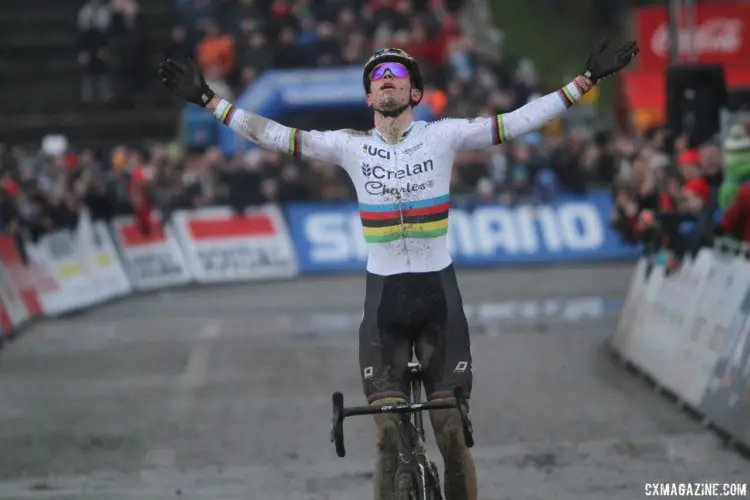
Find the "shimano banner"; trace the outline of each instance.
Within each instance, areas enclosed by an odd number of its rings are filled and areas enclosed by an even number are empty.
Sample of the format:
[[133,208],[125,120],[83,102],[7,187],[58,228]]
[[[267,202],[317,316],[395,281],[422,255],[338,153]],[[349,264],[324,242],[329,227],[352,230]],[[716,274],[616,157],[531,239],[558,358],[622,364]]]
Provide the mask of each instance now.
[[[619,258],[637,258],[640,248],[624,245],[608,224],[612,205],[610,193],[601,191],[580,197],[562,196],[553,204],[536,206],[522,205],[514,207],[489,204],[470,207],[451,207],[450,217],[449,246],[455,263],[460,266],[494,266],[508,264],[567,262],[579,260],[591,261]],[[293,204],[287,207],[286,213],[302,272],[323,272],[364,269],[367,253],[356,203],[332,204],[310,204]]]

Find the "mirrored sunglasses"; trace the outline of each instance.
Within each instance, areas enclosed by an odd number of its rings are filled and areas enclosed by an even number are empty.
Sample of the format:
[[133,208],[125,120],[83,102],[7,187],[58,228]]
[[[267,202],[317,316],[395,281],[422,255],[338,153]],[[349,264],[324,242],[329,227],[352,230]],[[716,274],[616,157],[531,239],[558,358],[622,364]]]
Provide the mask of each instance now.
[[378,65],[373,71],[371,75],[371,80],[374,81],[381,79],[386,73],[386,71],[390,71],[392,75],[396,78],[408,78],[409,74],[408,69],[402,64],[393,62],[389,62]]

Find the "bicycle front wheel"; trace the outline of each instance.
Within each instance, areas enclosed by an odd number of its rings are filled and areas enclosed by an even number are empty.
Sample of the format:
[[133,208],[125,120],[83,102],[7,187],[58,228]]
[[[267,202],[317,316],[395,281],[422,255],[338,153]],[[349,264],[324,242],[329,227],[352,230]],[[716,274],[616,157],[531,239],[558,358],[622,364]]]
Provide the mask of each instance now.
[[417,494],[417,487],[414,475],[407,473],[399,475],[397,483],[396,500],[420,500]]
[[427,500],[443,500],[440,484],[438,470],[436,466],[433,462],[429,462],[429,468],[426,475],[427,487],[426,489],[427,493]]

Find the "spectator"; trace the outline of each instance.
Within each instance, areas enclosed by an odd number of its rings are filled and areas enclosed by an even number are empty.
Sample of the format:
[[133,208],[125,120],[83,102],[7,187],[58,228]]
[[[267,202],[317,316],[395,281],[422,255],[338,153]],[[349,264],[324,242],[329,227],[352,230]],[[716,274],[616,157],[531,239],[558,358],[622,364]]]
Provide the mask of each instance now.
[[230,77],[235,69],[236,61],[236,57],[234,43],[229,35],[221,33],[216,23],[212,21],[204,21],[204,28],[205,35],[196,47],[196,59],[202,70],[207,75],[212,75],[216,79],[225,80]]
[[260,185],[262,180],[259,165],[240,158],[236,158],[221,167],[216,173],[218,200],[232,207],[237,213],[241,213],[246,207],[261,204],[264,200],[260,191]]
[[[646,153],[640,151],[632,161],[632,165],[628,173],[619,177],[616,181],[615,188],[615,204],[611,218],[612,225],[621,235],[625,241],[633,243],[640,241],[644,232],[653,219],[659,208],[660,196],[656,183],[656,174],[649,164],[650,159]],[[642,216],[647,213],[647,217]]]
[[299,167],[292,162],[287,162],[281,170],[281,178],[279,184],[279,199],[282,203],[286,202],[303,201],[310,201],[309,191],[302,181]]
[[745,126],[739,124],[732,127],[724,144],[728,159],[726,167],[726,173],[719,194],[719,204],[725,211],[717,229],[720,234],[728,235],[745,242],[750,242],[750,137]]
[[[588,148],[587,135],[586,131],[580,129],[571,133],[569,139],[569,143],[565,144],[553,151],[550,160],[556,176],[562,188],[573,193],[581,194],[586,191],[587,178],[587,174],[582,168],[584,156]],[[647,168],[647,164],[640,164],[642,171]],[[646,162],[645,158],[640,158],[641,163]],[[641,175],[646,176],[645,172]]]
[[110,198],[111,194],[107,189],[106,178],[106,173],[103,166],[92,150],[88,149],[83,151],[79,157],[79,164],[74,194],[83,201],[90,211],[93,220],[99,220],[110,221],[114,215],[114,206],[111,202]]
[[535,154],[528,140],[514,141],[509,168],[508,188],[513,204],[528,199],[535,191],[537,175],[541,167]]
[[700,156],[697,150],[685,150],[680,154],[679,159],[678,166],[685,181],[689,181],[701,176]]
[[690,180],[684,184],[683,193],[684,200],[683,207],[684,211],[696,214],[700,212],[708,201],[710,194],[710,187],[704,177],[697,177]]
[[702,145],[699,150],[699,154],[702,174],[711,188],[716,188],[721,185],[723,178],[723,164],[722,153],[718,145],[713,142],[709,142]]
[[88,103],[95,101],[109,101],[113,94],[111,81],[108,73],[110,60],[110,56],[108,48],[109,36],[109,31],[112,15],[111,7],[103,0],[89,0],[80,10],[78,16],[78,55],[77,59],[81,72],[81,101]]
[[719,233],[733,237],[744,242],[750,243],[750,184],[743,184],[739,189],[736,196],[725,212],[718,228]]

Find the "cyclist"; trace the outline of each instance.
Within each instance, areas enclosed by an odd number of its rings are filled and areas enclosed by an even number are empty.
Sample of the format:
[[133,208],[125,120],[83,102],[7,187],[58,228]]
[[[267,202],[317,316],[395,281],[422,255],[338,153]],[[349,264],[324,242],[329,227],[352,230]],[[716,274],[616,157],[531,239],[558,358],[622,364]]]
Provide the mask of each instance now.
[[[374,405],[406,401],[408,392],[407,365],[414,353],[423,367],[425,390],[429,399],[449,398],[455,385],[461,384],[469,395],[473,381],[469,330],[447,243],[450,180],[454,155],[461,150],[488,147],[519,137],[561,114],[599,81],[625,67],[640,50],[635,42],[629,42],[613,52],[606,52],[607,42],[603,42],[591,53],[583,73],[561,89],[533,101],[512,112],[485,118],[440,120],[430,123],[413,120],[413,109],[422,99],[424,83],[417,61],[402,50],[393,48],[377,50],[364,66],[363,81],[367,105],[374,110],[374,129],[368,130],[305,131],[288,127],[238,107],[213,93],[192,61],[164,60],[158,71],[165,86],[178,96],[211,111],[220,122],[259,146],[340,165],[346,170],[356,189],[364,235],[368,245],[364,313],[360,328],[359,351],[361,375],[368,402]],[[461,420],[457,410],[438,410],[429,415],[445,466],[445,495],[448,500],[476,500],[477,488],[473,460],[463,438]],[[376,500],[393,498],[397,463],[397,416],[379,415],[376,419],[378,457],[373,491]]]

